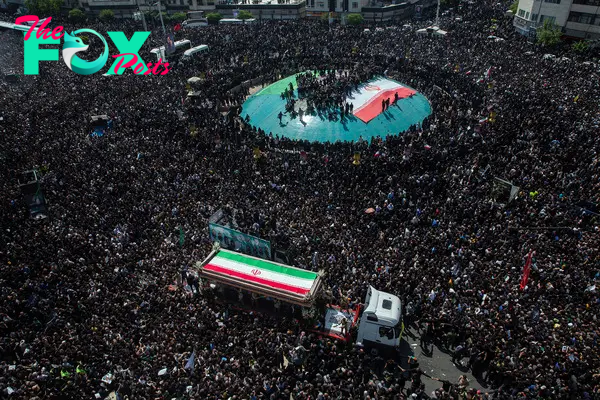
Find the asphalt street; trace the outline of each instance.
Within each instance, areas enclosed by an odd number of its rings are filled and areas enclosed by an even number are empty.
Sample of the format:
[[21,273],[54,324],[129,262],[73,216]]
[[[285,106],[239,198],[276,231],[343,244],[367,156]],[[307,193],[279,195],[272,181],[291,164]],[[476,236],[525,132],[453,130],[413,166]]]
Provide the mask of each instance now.
[[[419,334],[416,330],[406,328],[401,348],[401,354],[407,356],[411,355],[417,358],[420,368],[427,374],[433,377],[447,380],[455,384],[458,383],[458,380],[461,375],[467,375],[469,382],[469,387],[477,389],[484,393],[486,392],[486,388],[481,385],[465,367],[460,368],[452,362],[452,352],[447,353],[441,350],[436,346],[430,344],[426,353],[420,346]],[[430,395],[432,391],[442,386],[441,382],[435,381],[426,377],[422,377],[422,380],[425,385],[427,394]],[[402,357],[402,367],[407,369],[407,357]],[[466,365],[468,360],[466,357],[461,361]],[[406,387],[411,386],[408,381]]]

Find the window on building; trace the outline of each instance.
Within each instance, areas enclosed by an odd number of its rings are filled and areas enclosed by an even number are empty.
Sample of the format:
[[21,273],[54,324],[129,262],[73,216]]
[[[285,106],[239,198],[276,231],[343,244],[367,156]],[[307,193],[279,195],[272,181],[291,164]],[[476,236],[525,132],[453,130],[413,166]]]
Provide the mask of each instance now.
[[525,18],[528,19],[529,19],[530,13],[528,12],[526,12],[526,14]]
[[542,15],[540,21],[542,23],[546,22],[544,21],[549,21],[549,23],[554,24],[556,24],[556,17],[554,16],[546,16]]
[[188,6],[193,6],[193,0],[188,0]]
[[358,2],[352,2],[352,9],[358,9]]
[[580,17],[581,13],[577,12],[571,12],[568,17],[568,21],[573,22],[578,22]]
[[544,0],[544,2],[554,4],[560,4],[561,0]]
[[574,4],[588,5],[595,6],[600,6],[600,0],[574,0],[573,3]]
[[524,17],[525,14],[525,10],[519,9],[518,14],[519,17]]
[[[587,13],[571,12],[568,17],[568,21],[573,22],[585,24],[593,24],[595,15],[593,14]],[[600,19],[597,16],[596,19]]]
[[592,24],[592,23],[594,19],[594,14],[584,13],[580,16],[579,21],[580,23],[587,24]]
[[324,8],[325,7],[325,3],[323,1],[319,1],[318,3],[318,7],[320,8]]
[[537,23],[538,18],[538,14],[532,14],[531,16],[531,20],[534,21],[536,21]]
[[184,6],[184,0],[180,0],[180,5],[183,6]]

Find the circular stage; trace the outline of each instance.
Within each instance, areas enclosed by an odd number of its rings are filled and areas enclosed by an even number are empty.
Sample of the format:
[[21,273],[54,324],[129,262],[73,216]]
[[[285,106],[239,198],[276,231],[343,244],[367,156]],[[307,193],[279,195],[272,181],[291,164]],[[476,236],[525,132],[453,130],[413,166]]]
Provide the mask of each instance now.
[[[375,78],[359,86],[359,90],[354,92],[346,101],[353,104],[354,108],[350,116],[341,120],[338,112],[336,121],[331,121],[325,116],[315,114],[292,118],[285,108],[287,102],[280,96],[292,82],[294,88],[294,97],[297,101],[296,110],[300,107],[306,111],[306,105],[302,99],[298,99],[296,75],[292,75],[258,91],[246,100],[242,108],[242,117],[250,116],[250,124],[266,132],[296,140],[307,140],[311,142],[357,141],[361,137],[366,140],[379,136],[396,135],[407,130],[410,126],[420,124],[431,112],[431,106],[425,97],[411,88],[398,82],[385,78]],[[399,100],[382,113],[382,100],[389,98],[391,104],[398,93]],[[277,117],[280,112],[284,114],[281,123]]]

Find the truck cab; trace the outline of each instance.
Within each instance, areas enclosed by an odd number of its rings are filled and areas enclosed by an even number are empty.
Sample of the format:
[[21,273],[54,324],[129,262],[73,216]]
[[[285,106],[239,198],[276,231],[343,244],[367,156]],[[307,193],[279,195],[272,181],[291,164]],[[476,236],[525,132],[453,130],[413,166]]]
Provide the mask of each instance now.
[[401,341],[404,329],[400,299],[396,296],[388,293],[377,290],[370,285],[365,301],[365,305],[360,316],[356,342],[358,346],[373,347],[381,347],[385,346],[398,347]]

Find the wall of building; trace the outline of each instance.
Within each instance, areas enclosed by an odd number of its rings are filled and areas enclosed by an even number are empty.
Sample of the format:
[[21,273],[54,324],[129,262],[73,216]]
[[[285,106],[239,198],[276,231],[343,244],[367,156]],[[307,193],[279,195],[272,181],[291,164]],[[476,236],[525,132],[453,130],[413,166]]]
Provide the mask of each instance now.
[[[325,12],[329,12],[329,0],[306,0],[306,8],[309,16],[319,17],[321,13]],[[348,0],[348,13],[360,13],[362,8],[368,4],[368,0]],[[340,13],[345,11],[343,8],[344,4],[344,0],[336,0],[335,12]]]
[[565,27],[565,34],[569,36],[588,39],[596,39],[600,38],[600,0],[595,1],[587,1],[588,4],[573,4],[570,11],[568,20]]
[[235,10],[245,10],[250,12],[256,20],[267,19],[271,19],[280,20],[304,18],[306,15],[306,3],[303,1],[296,4],[241,4],[237,5],[223,4],[217,4],[215,7],[215,11],[226,17],[232,17]]
[[549,20],[562,28],[566,36],[591,39],[600,38],[600,0],[520,0],[518,11],[514,18],[514,25],[516,30],[523,34],[527,34],[531,26],[539,26],[543,24],[545,20]]
[[405,19],[410,18],[414,12],[414,6],[407,3],[393,5],[385,7],[363,7],[362,12],[363,17],[367,21],[399,21]]
[[548,19],[557,25],[563,27],[566,23],[571,5],[572,0],[520,0],[517,12],[515,18],[523,21],[519,25],[537,26],[535,24],[542,24],[544,20]]

